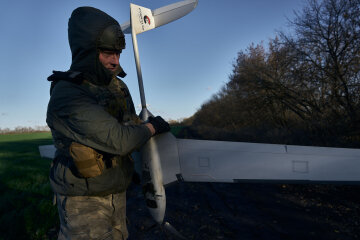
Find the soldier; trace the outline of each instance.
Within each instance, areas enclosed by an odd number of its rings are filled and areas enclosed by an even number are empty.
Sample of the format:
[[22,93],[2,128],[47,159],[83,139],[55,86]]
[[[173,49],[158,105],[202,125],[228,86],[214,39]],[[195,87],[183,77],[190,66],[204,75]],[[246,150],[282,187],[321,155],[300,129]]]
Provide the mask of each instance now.
[[148,123],[141,123],[135,112],[134,106],[128,89],[124,82],[118,78],[126,75],[119,64],[119,57],[125,46],[125,39],[118,22],[104,12],[91,7],[81,7],[74,10],[69,20],[68,27],[68,35],[72,56],[72,63],[68,72],[56,72],[47,79],[51,82],[50,97],[47,113],[47,123],[51,130],[56,148],[56,155],[50,171],[50,183],[55,194],[61,224],[58,239],[127,239],[128,235],[126,224],[126,190],[131,181],[133,172],[133,162],[130,155],[133,151],[138,149],[154,135],[164,132],[169,131],[169,124],[160,117],[150,118]]

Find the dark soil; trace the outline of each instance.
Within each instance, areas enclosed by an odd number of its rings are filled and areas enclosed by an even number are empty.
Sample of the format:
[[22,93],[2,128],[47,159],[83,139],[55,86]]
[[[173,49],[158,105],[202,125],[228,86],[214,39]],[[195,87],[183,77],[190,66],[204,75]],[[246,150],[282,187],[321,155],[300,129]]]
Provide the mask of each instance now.
[[[360,239],[360,186],[336,185],[319,185],[240,183],[227,184],[221,183],[190,183],[180,182],[166,188],[167,200],[167,210],[165,220],[172,224],[186,239],[302,239],[337,239],[341,240],[352,239]],[[156,225],[149,214],[142,196],[140,186],[132,185],[128,191],[128,201],[127,214],[129,221],[130,240],[150,240],[175,239]]]

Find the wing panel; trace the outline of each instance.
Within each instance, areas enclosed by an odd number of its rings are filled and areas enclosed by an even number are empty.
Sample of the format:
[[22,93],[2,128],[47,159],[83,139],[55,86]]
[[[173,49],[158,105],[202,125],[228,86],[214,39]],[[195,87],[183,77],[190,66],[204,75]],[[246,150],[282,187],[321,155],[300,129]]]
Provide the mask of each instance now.
[[170,133],[167,133],[156,136],[155,137],[158,148],[157,149],[161,164],[163,177],[163,184],[165,185],[172,182],[176,181],[177,179],[176,175],[181,173],[180,172],[180,168],[178,150],[176,138]]
[[56,149],[54,145],[43,145],[39,146],[40,157],[41,156],[43,158],[49,158],[54,159],[55,155]]
[[295,146],[290,146],[271,144],[246,143],[215,141],[206,141],[182,139],[178,139],[179,158],[182,177],[186,181],[232,182],[236,180],[263,181],[279,181],[283,182],[292,181],[345,182],[360,181],[360,150],[356,149],[332,148],[326,148]]

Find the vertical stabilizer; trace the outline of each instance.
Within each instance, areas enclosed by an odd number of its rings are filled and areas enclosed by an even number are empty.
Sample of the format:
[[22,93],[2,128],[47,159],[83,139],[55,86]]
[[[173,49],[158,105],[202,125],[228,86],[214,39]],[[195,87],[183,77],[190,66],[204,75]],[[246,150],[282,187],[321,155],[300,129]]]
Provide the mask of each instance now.
[[155,28],[155,20],[152,13],[151,9],[146,8],[138,5],[132,4],[130,4],[131,18],[131,22],[132,28],[136,31],[133,33],[138,34],[152,29]]

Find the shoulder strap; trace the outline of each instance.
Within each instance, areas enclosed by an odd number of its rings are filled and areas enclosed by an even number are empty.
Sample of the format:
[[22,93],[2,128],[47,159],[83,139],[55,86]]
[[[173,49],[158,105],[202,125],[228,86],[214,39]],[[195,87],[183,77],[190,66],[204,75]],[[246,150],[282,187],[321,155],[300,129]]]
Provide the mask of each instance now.
[[81,72],[71,71],[64,72],[58,71],[53,71],[53,74],[48,77],[47,80],[52,82],[61,80],[75,82],[73,83],[81,84],[83,79],[83,75]]
[[84,80],[84,78],[82,72],[70,71],[63,72],[59,71],[53,71],[53,74],[48,77],[47,80],[51,82],[50,93],[51,96],[52,91],[55,86],[60,80],[67,81],[80,85]]

